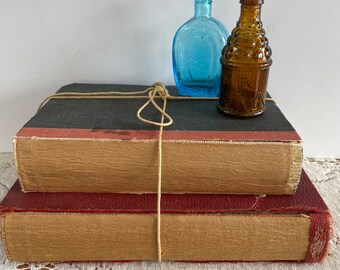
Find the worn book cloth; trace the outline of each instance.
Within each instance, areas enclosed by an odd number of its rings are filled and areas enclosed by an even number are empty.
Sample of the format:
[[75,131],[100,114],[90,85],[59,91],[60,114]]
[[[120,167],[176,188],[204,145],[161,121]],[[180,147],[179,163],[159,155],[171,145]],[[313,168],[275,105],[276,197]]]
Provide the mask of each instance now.
[[[267,196],[239,195],[164,194],[162,200],[162,212],[161,235],[163,260],[192,261],[291,261],[320,262],[326,257],[331,233],[331,217],[325,204],[304,171],[296,195]],[[156,227],[156,207],[157,196],[153,194],[136,195],[132,194],[60,193],[22,193],[17,181],[0,205],[1,221],[1,235],[8,259],[16,261],[116,261],[157,260]]]
[[[157,144],[159,127],[143,123],[137,119],[136,112],[145,102],[146,98],[132,99],[64,99],[50,100],[17,134],[14,140],[14,149],[17,168],[22,189],[26,191],[67,192],[94,192],[155,193],[157,189]],[[166,111],[173,118],[174,123],[163,130],[162,193],[171,193],[291,194],[295,192],[301,171],[302,155],[302,147],[300,137],[276,105],[272,102],[267,102],[267,110],[262,116],[249,119],[232,118],[221,114],[217,109],[217,100],[168,100]],[[147,86],[72,84],[62,87],[58,92],[82,92],[135,91],[144,90]],[[143,113],[143,117],[159,122],[161,116],[154,108],[148,107]],[[169,86],[170,94],[175,95],[176,89]]]

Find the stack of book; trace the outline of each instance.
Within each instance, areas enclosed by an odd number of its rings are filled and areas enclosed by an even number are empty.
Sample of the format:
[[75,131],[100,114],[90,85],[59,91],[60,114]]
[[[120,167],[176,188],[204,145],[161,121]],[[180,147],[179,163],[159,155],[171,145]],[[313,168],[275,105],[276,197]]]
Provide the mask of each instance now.
[[[163,260],[188,261],[290,261],[321,262],[327,254],[331,228],[331,218],[327,207],[302,168],[302,146],[300,137],[278,108],[273,102],[267,102],[267,112],[260,117],[249,119],[237,119],[224,116],[217,111],[217,100],[168,100],[167,110],[175,122],[164,129],[162,139],[163,144],[160,242]],[[157,196],[158,142],[159,128],[139,121],[135,115],[144,102],[144,98],[129,99],[52,99],[18,132],[14,142],[15,159],[19,178],[0,205],[3,244],[8,258],[15,261],[119,261],[158,260],[157,231]],[[84,92],[135,91],[144,90],[145,86],[73,84],[62,87],[59,92]],[[149,107],[144,113],[149,118],[159,122],[160,113]],[[170,93],[176,90],[170,86]]]

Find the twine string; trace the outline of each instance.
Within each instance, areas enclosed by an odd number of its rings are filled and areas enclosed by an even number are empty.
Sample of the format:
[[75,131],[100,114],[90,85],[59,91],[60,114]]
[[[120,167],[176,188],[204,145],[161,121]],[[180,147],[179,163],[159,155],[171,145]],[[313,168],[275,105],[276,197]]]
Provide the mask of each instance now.
[[[162,140],[163,130],[165,125],[164,125],[164,119],[166,115],[162,113],[161,124],[159,133],[158,144],[158,179],[157,200],[157,241],[158,261],[161,262],[162,260],[162,255],[161,236],[161,199],[162,191],[161,193],[162,181]],[[167,100],[165,99],[164,98],[163,107],[163,111],[165,112],[167,104]],[[171,118],[171,123],[169,124],[169,122],[165,124],[169,125],[171,125],[173,120]]]
[[[170,126],[173,122],[172,117],[166,113],[167,101],[172,99],[177,100],[217,100],[217,97],[191,97],[171,96],[165,86],[162,82],[155,82],[153,86],[141,91],[136,91],[122,92],[118,91],[100,92],[91,92],[87,93],[81,92],[64,92],[56,93],[45,98],[38,108],[38,112],[50,99],[144,99],[148,99],[138,110],[136,115],[139,120],[146,123],[160,127],[158,139],[158,174],[157,197],[157,253],[158,261],[161,262],[162,260],[161,231],[161,211],[162,177],[162,139],[164,127]],[[161,121],[159,122],[149,120],[141,116],[141,114],[146,107],[151,104],[161,113]],[[163,104],[162,108],[156,103],[155,99],[163,99]],[[272,101],[276,105],[278,104],[273,98],[266,98],[267,101]],[[141,96],[147,93],[147,96]],[[166,118],[168,122],[164,122]]]
[[[162,260],[161,233],[161,197],[162,191],[161,193],[162,181],[162,140],[163,130],[165,126],[169,126],[173,123],[173,119],[166,113],[167,99],[170,96],[168,91],[165,87],[163,83],[155,83],[154,88],[150,90],[148,94],[149,98],[146,103],[145,102],[137,112],[138,119],[146,123],[158,126],[160,127],[158,139],[158,175],[157,198],[157,253],[158,261],[161,262]],[[151,103],[161,114],[161,122],[157,122],[145,119],[141,116],[141,112]],[[154,99],[157,94],[163,99],[163,108],[159,107],[159,106]],[[165,118],[167,118],[169,122],[164,123]]]
[[267,98],[264,100],[268,101],[272,101],[276,106],[278,105],[276,100],[272,98]]

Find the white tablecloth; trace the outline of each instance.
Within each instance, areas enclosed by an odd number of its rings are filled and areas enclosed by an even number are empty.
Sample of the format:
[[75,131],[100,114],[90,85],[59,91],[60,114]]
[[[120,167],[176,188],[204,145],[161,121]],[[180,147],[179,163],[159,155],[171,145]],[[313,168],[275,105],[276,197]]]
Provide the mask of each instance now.
[[[287,270],[292,269],[307,270],[325,269],[336,270],[340,270],[340,159],[330,159],[332,158],[323,159],[305,158],[304,163],[304,167],[327,204],[332,214],[334,223],[334,235],[331,241],[329,255],[325,261],[321,264],[275,263],[218,263],[200,264],[184,263],[164,262],[160,263],[156,262],[111,263],[64,263],[60,264],[48,263],[39,264],[35,263],[27,264],[8,261],[1,245],[0,252],[0,269],[49,270],[54,269],[65,270],[63,269],[77,270],[82,269],[86,270],[121,269],[170,269],[174,270],[181,269],[197,270],[208,269],[224,269],[247,270],[259,269],[268,270]],[[12,155],[11,153],[0,153],[0,201],[3,198],[17,178]]]

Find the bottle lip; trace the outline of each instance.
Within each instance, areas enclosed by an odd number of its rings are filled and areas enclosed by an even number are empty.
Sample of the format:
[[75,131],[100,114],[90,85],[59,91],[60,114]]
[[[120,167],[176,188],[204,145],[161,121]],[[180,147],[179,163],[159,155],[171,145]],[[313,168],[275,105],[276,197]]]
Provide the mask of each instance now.
[[212,0],[195,0],[195,4],[211,4],[212,2]]
[[241,5],[242,4],[249,5],[260,5],[264,3],[264,0],[240,0]]

